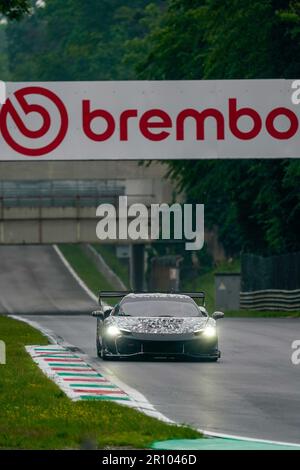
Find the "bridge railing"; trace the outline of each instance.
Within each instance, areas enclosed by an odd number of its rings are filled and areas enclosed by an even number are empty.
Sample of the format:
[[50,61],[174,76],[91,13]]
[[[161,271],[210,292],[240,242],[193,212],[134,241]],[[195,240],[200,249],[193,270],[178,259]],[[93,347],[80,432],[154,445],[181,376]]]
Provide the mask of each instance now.
[[125,194],[125,186],[115,181],[99,181],[95,180],[87,181],[81,181],[64,180],[60,181],[10,181],[0,182],[0,205],[2,208],[43,207],[97,207],[101,202],[114,203],[117,197]]

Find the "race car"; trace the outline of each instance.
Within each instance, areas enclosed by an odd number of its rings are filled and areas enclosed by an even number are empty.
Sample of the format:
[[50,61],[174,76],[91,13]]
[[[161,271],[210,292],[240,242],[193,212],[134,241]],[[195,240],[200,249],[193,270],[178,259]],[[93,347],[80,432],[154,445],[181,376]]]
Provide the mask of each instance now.
[[[97,330],[96,343],[98,356],[104,360],[116,358],[125,358],[146,356],[159,357],[186,357],[216,361],[220,358],[216,325],[216,320],[224,316],[223,312],[216,312],[210,317],[204,305],[205,296],[203,292],[197,293],[148,293],[126,292],[101,292],[99,296],[100,309],[92,313],[97,319]],[[104,299],[117,298],[122,298],[113,308],[104,303]],[[202,305],[198,306],[194,299],[202,299]]]

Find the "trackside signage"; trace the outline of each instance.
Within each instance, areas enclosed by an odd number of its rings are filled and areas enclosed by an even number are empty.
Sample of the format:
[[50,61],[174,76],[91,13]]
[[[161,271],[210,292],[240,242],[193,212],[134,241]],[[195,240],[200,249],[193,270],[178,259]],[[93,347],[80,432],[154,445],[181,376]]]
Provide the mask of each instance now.
[[235,80],[231,81],[138,81],[116,82],[74,82],[0,83],[0,160],[91,160],[114,159],[157,159],[240,158],[271,158],[300,157],[300,80]]

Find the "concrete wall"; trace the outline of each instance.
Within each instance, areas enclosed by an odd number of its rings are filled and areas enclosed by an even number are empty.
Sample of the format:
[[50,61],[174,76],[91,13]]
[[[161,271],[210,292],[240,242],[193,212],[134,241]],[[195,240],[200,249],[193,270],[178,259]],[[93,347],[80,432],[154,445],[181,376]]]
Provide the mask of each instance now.
[[67,162],[61,161],[23,161],[17,162],[0,162],[0,181],[11,180],[25,180],[40,179],[44,180],[51,179],[75,179],[79,180],[86,179],[132,179],[161,178],[166,172],[166,167],[158,162],[154,162],[149,166],[141,165],[136,161],[71,161]]
[[215,306],[216,310],[226,311],[231,310],[239,310],[240,306],[240,294],[241,278],[240,273],[216,273],[215,276]]

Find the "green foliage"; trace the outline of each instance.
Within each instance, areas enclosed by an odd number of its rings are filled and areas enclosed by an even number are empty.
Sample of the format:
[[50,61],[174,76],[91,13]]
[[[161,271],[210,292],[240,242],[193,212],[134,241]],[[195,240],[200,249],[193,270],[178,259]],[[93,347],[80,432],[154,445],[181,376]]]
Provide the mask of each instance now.
[[6,34],[5,33],[5,25],[0,25],[0,79],[5,81],[9,80],[9,66],[7,54]]
[[205,204],[205,222],[208,229],[218,225],[218,231],[228,255],[234,255],[241,250],[269,254],[300,250],[300,241],[298,235],[300,228],[300,161],[274,160],[234,160],[200,161],[195,162],[191,161],[176,161],[170,162],[170,175],[177,183],[180,190],[185,190],[188,200],[192,202],[201,202]]
[[33,5],[31,14],[18,24],[8,25],[7,32],[9,47],[9,58],[11,71],[15,80],[101,80],[134,78],[129,66],[122,62],[126,41],[143,33],[143,26],[138,23],[147,0],[137,0],[133,4],[119,0],[87,0],[83,2],[79,0],[47,0],[45,8],[39,8]]
[[145,16],[142,20],[148,27],[149,32],[147,36],[141,39],[137,38],[130,44],[134,50],[144,51],[139,63],[135,66],[139,77],[143,79],[188,79],[201,78],[202,74],[202,60],[204,52],[203,33],[205,18],[205,7],[197,5],[205,2],[194,1],[184,2],[178,0],[170,1],[170,6],[165,15],[163,6],[158,6],[151,4],[145,9]]
[[5,16],[9,19],[16,20],[20,19],[24,14],[29,12],[30,6],[30,0],[0,0],[0,14],[4,15]]
[[261,0],[257,1],[249,0],[207,0],[208,10],[205,35],[209,51],[205,58],[204,73],[204,78],[223,79],[270,78],[274,76],[276,64],[274,60],[274,53],[276,54],[275,42],[277,37],[273,32],[279,27],[277,18],[271,0]]
[[122,281],[128,290],[130,287],[129,264],[129,259],[118,259],[116,255],[116,245],[109,245],[97,243],[93,245],[95,249],[102,257],[106,263],[111,269]]
[[153,6],[147,7],[141,21],[148,25],[148,31],[145,37],[135,39],[131,45],[134,50],[139,48],[143,52],[135,66],[139,77],[149,79],[231,79],[295,77],[299,76],[300,60],[300,44],[298,39],[300,32],[300,2],[281,0],[169,0],[159,14],[154,15],[153,11],[159,11]]
[[98,270],[96,266],[87,256],[84,252],[82,248],[79,244],[60,244],[59,247],[64,256],[78,275],[95,295],[98,295],[100,290],[114,290],[110,284],[105,277]]
[[283,9],[277,12],[278,15],[284,23],[285,22],[288,26],[288,31],[292,39],[297,38],[300,32],[299,26],[300,24],[300,2],[297,0],[292,0],[286,6],[286,2],[282,2],[284,7],[285,5],[287,9]]

